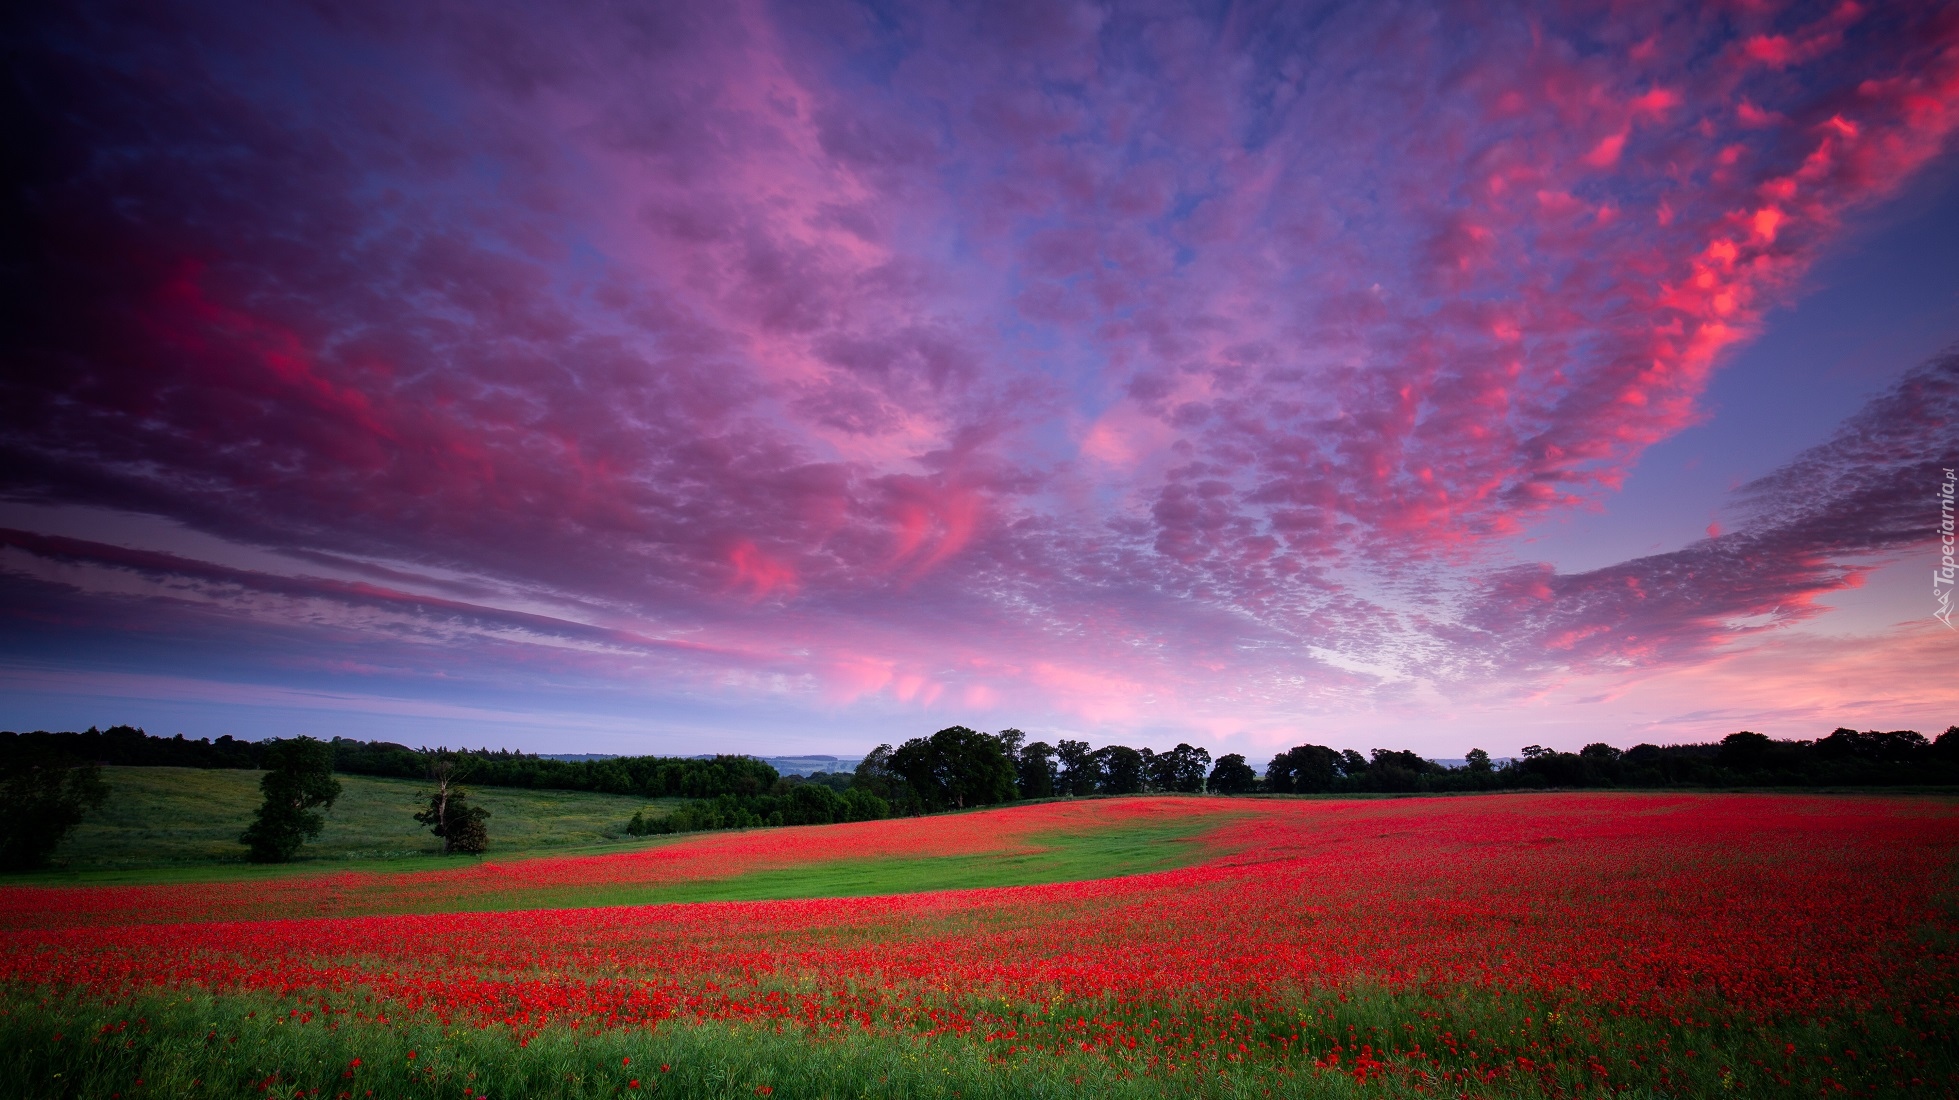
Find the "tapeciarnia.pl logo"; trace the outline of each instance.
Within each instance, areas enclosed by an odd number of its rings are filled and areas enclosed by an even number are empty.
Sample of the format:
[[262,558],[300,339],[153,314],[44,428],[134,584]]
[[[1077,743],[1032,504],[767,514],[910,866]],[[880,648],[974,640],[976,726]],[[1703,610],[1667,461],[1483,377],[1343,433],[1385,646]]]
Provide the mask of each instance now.
[[1952,609],[1951,603],[1955,581],[1955,469],[1945,468],[1939,496],[1941,511],[1940,531],[1942,556],[1939,567],[1934,570],[1933,588],[1936,604],[1935,617],[1950,629],[1956,629],[1951,619]]

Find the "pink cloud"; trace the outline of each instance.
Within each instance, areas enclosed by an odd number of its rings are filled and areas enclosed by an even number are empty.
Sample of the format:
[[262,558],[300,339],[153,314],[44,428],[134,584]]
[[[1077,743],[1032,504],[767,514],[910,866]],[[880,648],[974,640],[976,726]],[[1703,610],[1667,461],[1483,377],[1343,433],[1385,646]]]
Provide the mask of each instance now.
[[762,552],[751,541],[743,540],[736,543],[729,553],[729,563],[734,568],[733,586],[738,589],[746,589],[755,600],[779,592],[785,595],[793,593],[797,585],[797,578],[792,568]]

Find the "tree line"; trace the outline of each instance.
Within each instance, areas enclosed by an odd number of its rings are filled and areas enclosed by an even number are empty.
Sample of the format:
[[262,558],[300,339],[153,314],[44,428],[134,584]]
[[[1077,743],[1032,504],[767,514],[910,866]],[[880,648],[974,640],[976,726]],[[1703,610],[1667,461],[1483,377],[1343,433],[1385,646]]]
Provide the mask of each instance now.
[[1624,750],[1596,742],[1571,753],[1527,745],[1519,758],[1495,765],[1484,750],[1472,749],[1461,767],[1445,767],[1411,752],[1375,749],[1370,755],[1311,744],[1297,746],[1272,758],[1261,787],[1272,793],[1405,793],[1564,788],[1663,788],[1936,786],[1959,785],[1959,727],[1950,727],[1934,741],[1915,731],[1858,731],[1843,727],[1815,740],[1778,740],[1750,731],[1736,732],[1717,742],[1659,746],[1643,743]]
[[[725,755],[702,759],[638,756],[596,760],[564,761],[509,750],[424,748],[336,737],[327,742],[333,773],[425,780],[435,759],[447,757],[463,762],[472,783],[482,786],[569,790],[647,797],[713,798],[725,794],[757,794],[769,791],[780,777],[774,768],[749,756]],[[111,766],[170,766],[214,769],[265,769],[277,751],[277,740],[249,742],[222,735],[214,740],[150,736],[140,728],[123,725],[79,732],[0,732],[0,761],[16,755],[59,756]]]
[[1114,744],[1097,749],[1080,740],[1028,741],[1022,731],[1010,728],[991,735],[956,725],[897,746],[879,745],[857,767],[852,784],[871,789],[901,813],[929,813],[1022,799],[1163,792],[1246,794],[1257,789],[1257,775],[1241,754],[1226,754],[1214,763],[1208,750],[1182,743],[1163,752]]
[[1842,727],[1816,740],[1777,740],[1746,730],[1712,743],[1617,748],[1598,742],[1568,753],[1528,745],[1517,759],[1496,763],[1485,750],[1471,749],[1462,766],[1448,767],[1407,750],[1374,749],[1367,755],[1308,742],[1278,753],[1261,776],[1236,752],[1213,759],[1206,749],[1181,743],[1163,752],[1065,739],[1031,742],[1016,728],[989,734],[958,725],[871,752],[852,773],[782,777],[766,762],[742,755],[687,759],[648,756],[566,762],[504,750],[411,749],[393,743],[302,737],[254,742],[152,737],[130,726],[76,733],[0,733],[0,869],[43,866],[62,837],[109,796],[99,765],[263,768],[261,807],[241,840],[253,860],[286,861],[319,832],[340,788],[334,772],[427,780],[433,785],[416,817],[453,853],[480,853],[489,846],[488,811],[470,802],[463,780],[480,785],[585,791],[687,800],[662,816],[637,812],[625,828],[632,835],[873,820],[1052,797],[1170,792],[1224,794],[1434,793],[1557,788],[1959,785],[1959,725],[1930,740],[1916,731],[1858,731]]

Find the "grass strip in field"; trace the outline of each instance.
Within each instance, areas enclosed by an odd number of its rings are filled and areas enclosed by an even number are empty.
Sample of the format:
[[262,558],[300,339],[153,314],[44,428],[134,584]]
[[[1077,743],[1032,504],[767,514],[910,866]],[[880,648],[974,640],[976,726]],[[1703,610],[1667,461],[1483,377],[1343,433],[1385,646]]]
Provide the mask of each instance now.
[[523,891],[482,899],[472,908],[485,909],[851,897],[1044,884],[1118,877],[1186,867],[1218,852],[1206,843],[1206,836],[1233,818],[1212,816],[1163,821],[1130,822],[1108,828],[1035,834],[1025,839],[1030,849],[1001,853],[909,858],[845,859],[729,876],[627,888],[583,887],[571,890]]
[[693,901],[850,896],[1097,879],[1181,867],[1225,850],[1205,837],[1255,810],[1241,802],[1190,797],[1143,797],[1026,804],[929,818],[686,835],[621,848],[509,859],[496,852],[488,860],[434,858],[336,870],[305,864],[276,869],[228,865],[188,879],[184,869],[156,868],[71,876],[24,876],[0,885],[0,928],[508,910]]

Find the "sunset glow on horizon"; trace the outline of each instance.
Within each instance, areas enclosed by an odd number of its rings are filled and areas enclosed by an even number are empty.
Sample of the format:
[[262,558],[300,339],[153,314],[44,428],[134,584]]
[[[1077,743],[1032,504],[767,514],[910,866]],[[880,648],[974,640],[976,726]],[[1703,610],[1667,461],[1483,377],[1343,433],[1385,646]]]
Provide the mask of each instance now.
[[1782,737],[1959,724],[1959,633],[1936,618],[1942,483],[1959,449],[1959,8],[1938,3],[1329,6],[1150,4],[331,5],[272,3],[65,4],[22,31],[7,111],[16,147],[0,496],[0,729],[143,725],[153,734],[349,737],[563,752],[859,752],[950,725],[1262,757],[1301,741],[1432,754],[1709,740],[1744,728]]

